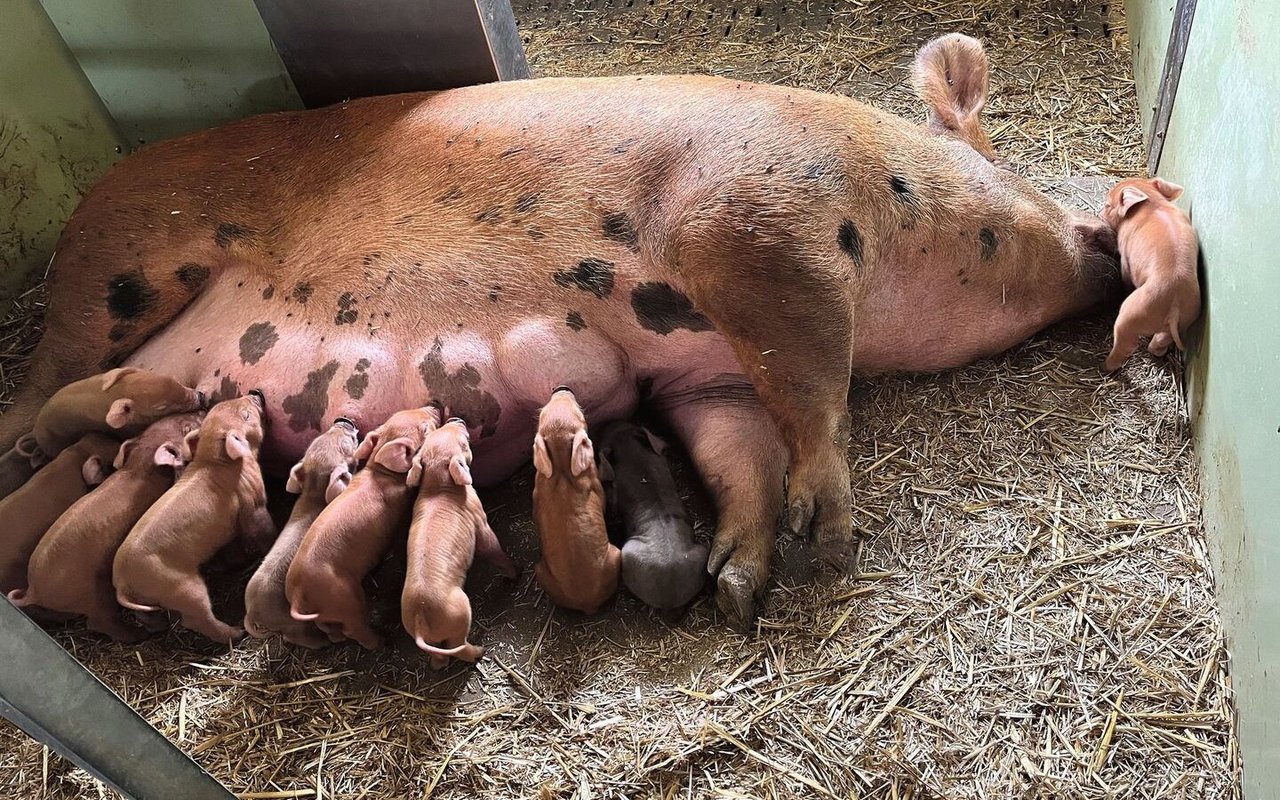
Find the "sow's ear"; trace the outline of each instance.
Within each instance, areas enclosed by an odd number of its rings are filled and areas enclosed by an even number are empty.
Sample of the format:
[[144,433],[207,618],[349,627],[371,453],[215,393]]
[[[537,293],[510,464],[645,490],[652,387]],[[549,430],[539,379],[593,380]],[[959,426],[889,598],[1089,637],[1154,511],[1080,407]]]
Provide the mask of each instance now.
[[536,470],[542,477],[547,478],[552,477],[554,471],[544,437],[540,434],[535,435],[533,450],[533,460]]
[[133,400],[128,398],[122,398],[114,401],[111,405],[105,418],[105,422],[111,427],[115,429],[121,429],[128,425],[133,416],[134,406]]
[[995,155],[988,136],[981,126],[980,115],[987,98],[989,69],[987,56],[980,42],[972,37],[953,33],[931,40],[918,51],[913,68],[913,82],[917,95],[927,106],[929,127],[936,132],[954,135],[989,159]]

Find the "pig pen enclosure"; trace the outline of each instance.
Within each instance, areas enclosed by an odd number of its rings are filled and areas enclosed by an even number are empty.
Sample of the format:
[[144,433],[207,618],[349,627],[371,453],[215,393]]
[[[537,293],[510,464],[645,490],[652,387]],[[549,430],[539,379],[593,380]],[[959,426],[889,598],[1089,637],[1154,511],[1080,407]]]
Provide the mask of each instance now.
[[[1000,357],[942,375],[856,379],[850,395],[855,524],[863,535],[858,575],[843,577],[813,570],[805,544],[781,539],[771,593],[750,636],[728,630],[706,593],[679,619],[654,614],[625,594],[596,618],[553,610],[532,579],[537,539],[530,518],[531,469],[484,497],[494,528],[525,572],[513,584],[480,567],[469,584],[476,608],[475,638],[489,649],[480,664],[435,673],[404,636],[376,654],[347,645],[318,652],[250,639],[226,651],[179,627],[136,647],[113,644],[74,628],[53,631],[57,641],[242,798],[341,797],[914,797],[1227,798],[1239,795],[1231,684],[1200,513],[1201,506],[1178,363],[1138,354],[1113,378],[1098,372],[1110,344],[1108,319],[1061,324]],[[1070,204],[1096,208],[1110,182],[1142,171],[1143,152],[1122,7],[1095,2],[694,2],[690,0],[514,0],[513,7],[536,76],[703,72],[848,94],[916,120],[924,115],[909,86],[910,55],[931,36],[957,30],[983,39],[992,62],[992,97],[985,116],[996,147],[1035,181]],[[95,782],[7,724],[0,728],[0,795],[13,798],[106,796]],[[0,328],[4,400],[19,383],[40,328],[43,288],[35,284],[23,295]],[[397,625],[395,559],[377,573],[384,627]],[[708,539],[714,523],[690,469],[680,468],[683,491]],[[235,616],[245,571],[221,574],[223,616]]]

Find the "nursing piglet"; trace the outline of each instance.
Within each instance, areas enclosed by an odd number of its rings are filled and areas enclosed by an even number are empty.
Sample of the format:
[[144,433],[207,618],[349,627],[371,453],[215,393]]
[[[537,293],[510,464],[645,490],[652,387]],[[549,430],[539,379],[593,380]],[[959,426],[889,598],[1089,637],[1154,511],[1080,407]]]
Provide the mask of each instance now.
[[107,477],[114,456],[120,445],[119,441],[104,435],[93,433],[62,449],[58,455],[19,489],[0,501],[0,592],[7,593],[13,590],[27,588],[27,563],[43,536],[67,509]]
[[202,393],[184,386],[169,376],[133,367],[122,367],[69,384],[51,397],[38,413],[33,430],[37,445],[46,458],[53,456],[88,432],[111,433],[124,437],[138,434],[151,423],[167,415],[196,411],[205,407],[205,399]]
[[53,611],[85,616],[87,628],[126,642],[140,641],[147,632],[123,622],[112,581],[113,560],[119,547],[141,516],[171,487],[187,461],[182,453],[184,437],[201,426],[202,412],[171,415],[151,424],[141,435],[120,445],[114,464],[115,470],[96,490],[75,502],[52,526],[36,548],[28,564],[27,589],[9,592],[9,599],[19,606],[34,605]]
[[183,625],[219,642],[234,642],[245,633],[215,618],[208,590],[199,569],[219,550],[240,535],[252,549],[266,549],[276,531],[266,507],[266,495],[257,456],[263,437],[264,399],[256,389],[244,397],[219,402],[209,412],[202,426],[184,437],[183,452],[193,454],[181,477],[136,523],[117,552],[113,566],[113,580],[120,605],[139,611],[171,610],[181,615]]
[[1187,215],[1171,202],[1182,194],[1183,187],[1160,178],[1123,180],[1111,189],[1102,211],[1102,218],[1116,230],[1123,277],[1136,288],[1123,302],[1114,327],[1114,345],[1104,364],[1107,372],[1118,370],[1137,347],[1141,336],[1152,336],[1147,350],[1155,356],[1164,356],[1171,343],[1184,350],[1181,334],[1200,314],[1200,290],[1197,273],[1198,243],[1196,234]]
[[367,599],[361,583],[365,576],[377,565],[408,520],[414,500],[414,489],[405,483],[414,457],[428,435],[440,425],[440,411],[432,407],[426,407],[398,412],[365,437],[356,452],[357,459],[367,460],[365,468],[354,475],[349,486],[322,511],[303,538],[286,575],[286,593],[294,620],[316,623],[333,642],[351,638],[370,650],[379,647],[382,641],[371,625]]
[[347,488],[357,467],[355,455],[358,444],[358,434],[354,423],[345,418],[338,418],[329,430],[312,441],[301,460],[290,471],[286,491],[298,495],[288,520],[270,551],[254,574],[246,589],[245,602],[246,612],[244,625],[248,633],[257,638],[279,635],[289,642],[311,648],[319,648],[330,642],[313,623],[295,620],[291,615],[285,589],[287,572],[304,536],[326,506]]
[[472,617],[471,604],[462,586],[476,554],[490,561],[508,578],[518,574],[489,525],[483,506],[472,485],[470,467],[472,456],[466,424],[455,418],[428,435],[407,477],[407,484],[419,487],[408,539],[408,564],[401,605],[402,623],[419,648],[431,655],[432,668],[443,668],[451,657],[475,663],[484,653],[484,648],[467,642]]
[[620,567],[620,552],[608,539],[604,517],[604,492],[597,474],[592,441],[588,438],[585,415],[568,388],[559,386],[541,411],[533,449],[533,459],[536,471],[533,495],[533,516],[540,536],[541,558],[535,569],[536,578],[544,590],[558,605],[587,613],[594,613],[616,592]]
[[707,574],[708,547],[695,542],[687,511],[677,491],[672,473],[664,455],[665,444],[646,429],[629,422],[617,422],[608,426],[598,438],[600,445],[600,476],[606,492],[609,523],[622,531],[625,542],[621,549],[621,575],[624,585],[643,602],[657,609],[678,608],[688,603],[703,587]]

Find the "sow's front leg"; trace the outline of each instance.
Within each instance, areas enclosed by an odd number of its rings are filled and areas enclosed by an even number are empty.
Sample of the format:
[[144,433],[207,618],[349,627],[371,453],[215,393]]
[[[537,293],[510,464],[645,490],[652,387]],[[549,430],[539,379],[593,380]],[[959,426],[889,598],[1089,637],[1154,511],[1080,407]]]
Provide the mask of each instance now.
[[749,383],[726,384],[714,384],[679,392],[680,401],[658,397],[653,400],[680,438],[704,484],[713,497],[717,508],[717,526],[707,569],[717,579],[717,605],[741,631],[749,629],[754,622],[757,604],[767,584],[777,525],[782,508],[787,455],[776,425],[759,403]]
[[[763,404],[772,416],[789,451],[787,527],[796,535],[812,534],[817,555],[837,569],[852,571],[856,556],[847,450],[851,424],[847,404],[851,376],[853,298],[849,278],[860,271],[866,245],[858,228],[848,219],[832,223],[825,245],[814,235],[811,241],[779,231],[760,232],[748,222],[711,229],[686,231],[686,248],[692,258],[683,271],[694,303],[728,340]],[[733,209],[709,205],[698,216],[708,226],[733,215]]]

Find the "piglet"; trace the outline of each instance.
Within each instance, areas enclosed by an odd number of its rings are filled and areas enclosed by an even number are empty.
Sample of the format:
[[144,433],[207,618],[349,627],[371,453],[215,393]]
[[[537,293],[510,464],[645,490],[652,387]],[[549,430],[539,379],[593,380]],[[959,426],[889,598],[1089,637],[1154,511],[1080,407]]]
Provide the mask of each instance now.
[[183,625],[219,642],[234,642],[245,633],[215,618],[207,587],[199,571],[201,566],[239,534],[251,548],[266,548],[276,531],[266,507],[266,495],[257,456],[264,434],[263,426],[264,398],[256,389],[243,397],[216,403],[200,428],[185,435],[182,453],[191,457],[182,475],[136,523],[117,552],[113,565],[113,579],[119,604],[137,611],[171,610],[181,615]]
[[474,663],[484,654],[484,648],[467,642],[471,621],[471,603],[462,587],[476,553],[492,563],[508,578],[518,574],[489,525],[481,502],[473,487],[470,467],[472,456],[466,424],[456,417],[430,434],[415,459],[405,482],[418,488],[408,540],[408,565],[401,603],[402,623],[419,648],[431,655],[433,669],[446,666],[450,656]]
[[600,476],[606,491],[608,516],[611,526],[620,529],[625,542],[621,550],[621,575],[624,585],[643,602],[657,609],[679,608],[688,603],[703,587],[707,573],[708,547],[694,542],[693,531],[685,506],[677,491],[670,468],[664,455],[665,444],[647,429],[629,422],[617,422],[606,427],[600,437]]
[[122,367],[72,383],[55,393],[38,412],[33,432],[37,445],[44,455],[50,458],[88,432],[111,433],[122,437],[137,435],[151,423],[167,415],[195,411],[205,407],[204,395],[165,375],[133,367]]
[[118,548],[143,514],[171,487],[186,461],[182,453],[183,438],[200,427],[202,412],[171,415],[151,424],[141,435],[120,445],[114,464],[115,470],[95,491],[79,499],[52,526],[36,548],[29,561],[27,589],[9,592],[9,599],[19,606],[35,605],[54,611],[85,616],[87,628],[127,643],[141,640],[147,632],[122,621],[112,582],[112,565]]
[[103,482],[110,470],[113,458],[120,445],[119,440],[92,432],[64,449],[46,466],[38,472],[19,489],[0,502],[0,592],[6,593],[27,587],[27,565],[41,539],[62,514],[93,487]]
[[0,456],[0,499],[7,497],[24,484],[45,461],[31,432],[20,437],[9,451]]
[[1152,336],[1147,350],[1155,356],[1164,356],[1171,343],[1184,350],[1181,334],[1200,314],[1200,289],[1197,273],[1198,243],[1196,234],[1187,215],[1171,202],[1183,193],[1182,187],[1157,177],[1151,180],[1129,179],[1119,182],[1109,193],[1102,211],[1102,218],[1116,230],[1123,276],[1135,288],[1122,304],[1114,328],[1114,345],[1103,366],[1107,372],[1118,370],[1137,347],[1141,336]]
[[534,442],[533,457],[536,473],[533,494],[533,514],[541,542],[541,559],[535,569],[536,578],[545,591],[558,605],[587,613],[595,613],[616,591],[620,568],[620,552],[608,539],[604,517],[604,492],[597,474],[592,442],[588,437],[584,413],[567,387],[558,387],[547,404],[540,410],[538,429]]
[[305,534],[326,506],[347,488],[357,467],[355,455],[358,443],[358,434],[355,424],[346,418],[338,418],[329,430],[312,441],[301,460],[290,471],[286,491],[298,495],[290,516],[272,548],[249,582],[245,596],[246,613],[244,625],[248,633],[260,639],[279,634],[287,641],[309,648],[318,648],[330,643],[314,624],[293,619],[285,592],[286,575]]
[[377,565],[407,521],[413,505],[414,489],[405,482],[414,458],[429,433],[440,425],[440,412],[436,408],[426,407],[398,412],[364,438],[356,452],[356,459],[367,460],[365,468],[354,475],[348,488],[331,501],[307,531],[287,571],[285,587],[293,619],[317,624],[333,642],[351,638],[370,650],[379,647],[382,641],[372,627],[362,580]]

